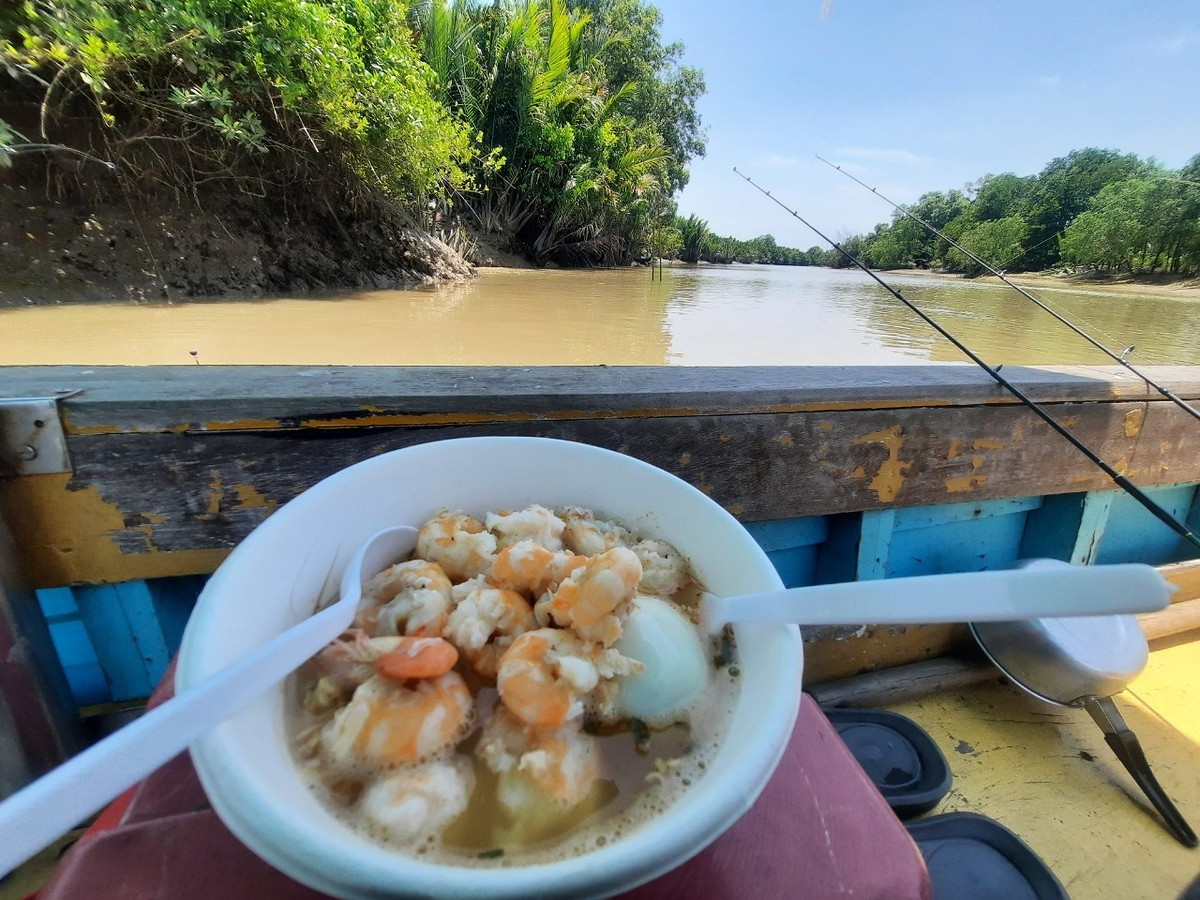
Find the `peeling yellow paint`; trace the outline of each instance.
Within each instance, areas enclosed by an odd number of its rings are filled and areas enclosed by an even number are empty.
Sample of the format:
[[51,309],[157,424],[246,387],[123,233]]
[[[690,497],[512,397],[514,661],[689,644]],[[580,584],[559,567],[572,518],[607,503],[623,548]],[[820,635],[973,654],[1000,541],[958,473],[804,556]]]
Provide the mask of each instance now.
[[691,461],[691,454],[688,452],[684,452],[680,458],[680,463],[682,466],[686,466],[690,465]]
[[945,482],[947,493],[964,493],[973,491],[986,484],[989,476],[977,473],[985,459],[982,455],[976,455],[971,458],[971,472],[965,475],[947,478]]
[[1067,416],[1059,420],[1059,424],[1065,428],[1075,428],[1079,423],[1079,416]]
[[993,439],[982,439],[977,439],[972,442],[972,448],[976,450],[993,449],[1003,449],[1004,445],[1001,441]]
[[1112,464],[1112,468],[1122,475],[1127,475],[1130,461],[1127,457],[1122,457]]
[[868,477],[863,466],[857,467],[849,473],[851,477],[858,479],[862,479]]
[[[67,411],[63,411],[64,431],[69,436],[147,433],[183,433],[250,432],[313,429],[363,428],[498,424],[509,424],[542,421],[579,421],[615,419],[646,419],[731,414],[787,414],[825,412],[850,412],[863,409],[878,410],[954,406],[952,401],[936,398],[912,398],[903,400],[835,401],[719,408],[627,408],[500,413],[450,412],[414,413],[388,413],[374,406],[362,407],[362,414],[304,418],[299,420],[254,418],[208,421],[199,423],[181,422],[143,428],[114,422],[88,425],[75,424]],[[834,425],[826,422],[817,427],[828,431]]]
[[947,452],[947,459],[950,460],[957,458],[960,452],[960,442],[956,439],[951,439]]
[[905,471],[911,467],[911,463],[902,461],[899,456],[904,440],[901,426],[896,425],[857,438],[851,443],[855,445],[872,444],[881,444],[887,451],[887,457],[877,471],[868,486],[876,495],[879,500],[886,503],[894,500],[900,492],[906,479]]
[[727,434],[720,434],[719,437],[719,442],[726,443],[732,440],[731,436]]
[[1014,442],[1019,443],[1024,440],[1024,428],[1019,424],[1013,426],[1012,430],[1012,434]]
[[1143,409],[1135,409],[1130,411],[1124,416],[1123,425],[1124,433],[1127,438],[1136,438],[1140,433],[1144,424],[1145,412]]
[[265,498],[251,483],[242,483],[234,486],[236,498],[236,508],[264,508],[272,512],[277,506],[277,501]]
[[735,517],[739,517],[744,514],[745,510],[743,506],[738,503],[728,507],[728,512]]
[[138,579],[213,572],[229,553],[228,549],[165,551],[154,549],[148,538],[153,525],[167,520],[162,513],[142,513],[145,524],[136,527],[148,535],[146,553],[124,552],[113,536],[118,533],[128,533],[127,516],[117,505],[106,502],[94,487],[70,487],[70,473],[0,479],[0,513],[12,535],[23,574],[34,588],[52,587],[76,583],[114,583]]
[[780,445],[785,448],[791,448],[795,446],[795,441],[791,434],[785,432],[776,439]]
[[223,485],[221,477],[219,473],[214,472],[213,480],[209,482],[209,492],[208,501],[205,512],[200,518],[212,519],[219,515],[221,501],[223,494]]
[[826,421],[822,421],[816,426],[818,431],[828,431],[833,429],[833,423]]

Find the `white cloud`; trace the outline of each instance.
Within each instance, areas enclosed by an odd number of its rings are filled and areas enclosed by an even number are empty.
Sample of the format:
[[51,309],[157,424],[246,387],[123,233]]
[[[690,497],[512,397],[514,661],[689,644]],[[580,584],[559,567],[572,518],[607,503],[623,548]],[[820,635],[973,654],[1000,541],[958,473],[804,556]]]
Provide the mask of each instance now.
[[1154,44],[1154,50],[1165,55],[1177,55],[1200,48],[1200,33],[1190,30],[1158,40]]
[[838,155],[857,159],[909,164],[916,164],[928,162],[926,158],[907,150],[896,148],[879,148],[845,147],[835,151]]
[[762,163],[765,165],[780,168],[793,168],[798,167],[808,162],[799,158],[787,156],[780,154],[771,153],[762,158]]

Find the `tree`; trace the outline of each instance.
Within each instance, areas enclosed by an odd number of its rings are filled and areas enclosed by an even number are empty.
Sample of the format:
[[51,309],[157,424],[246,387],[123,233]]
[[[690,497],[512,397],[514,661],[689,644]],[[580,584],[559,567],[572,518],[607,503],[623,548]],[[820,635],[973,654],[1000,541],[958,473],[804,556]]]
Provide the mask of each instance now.
[[1069,226],[1072,220],[1087,208],[1090,201],[1106,184],[1124,179],[1141,171],[1144,165],[1136,155],[1086,147],[1051,161],[1036,178],[1028,193],[1026,217],[1029,224],[1028,248],[1013,266],[1019,270],[1047,269],[1059,260],[1056,236]]
[[703,252],[707,245],[710,235],[707,222],[694,215],[690,215],[687,219],[677,218],[675,226],[681,237],[679,252],[679,258],[685,262],[694,263],[699,261]]
[[[984,221],[970,226],[956,239],[957,243],[976,257],[994,268],[1002,268],[1006,262],[1021,252],[1028,229],[1023,219],[1018,216],[1010,216],[1002,219]],[[973,277],[983,273],[987,269],[969,255],[952,247],[947,254],[947,262],[956,270]]]

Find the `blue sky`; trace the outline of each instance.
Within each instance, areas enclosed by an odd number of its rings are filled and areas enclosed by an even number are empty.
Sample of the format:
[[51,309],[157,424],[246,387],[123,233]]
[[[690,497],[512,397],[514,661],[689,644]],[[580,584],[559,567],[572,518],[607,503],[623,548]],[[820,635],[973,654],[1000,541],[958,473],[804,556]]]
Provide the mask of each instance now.
[[834,239],[865,231],[891,218],[891,207],[815,158],[816,153],[841,165],[897,203],[911,202],[927,191],[960,188],[988,173],[1037,174],[1051,159],[1088,146],[1113,148],[1179,168],[1200,150],[1200,0],[773,0],[735,4],[698,0],[649,0],[663,12],[662,38],[685,44],[684,63],[704,70],[708,91],[698,104],[708,135],[708,156],[691,164],[691,181],[678,200],[680,212],[705,218],[713,232],[745,239],[769,233],[786,246],[808,247],[821,242],[800,223],[735,175],[735,166]]

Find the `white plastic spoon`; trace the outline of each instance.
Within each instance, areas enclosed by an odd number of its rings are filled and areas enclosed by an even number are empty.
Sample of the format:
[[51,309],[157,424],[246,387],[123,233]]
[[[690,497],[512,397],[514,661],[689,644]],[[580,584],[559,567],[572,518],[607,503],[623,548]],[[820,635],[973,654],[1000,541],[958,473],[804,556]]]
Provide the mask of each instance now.
[[0,878],[15,868],[188,747],[192,742],[263,694],[344,631],[354,619],[364,582],[414,550],[417,530],[405,525],[379,531],[358,550],[343,573],[338,601],[289,628],[246,657],[217,672],[185,692],[167,700],[0,803]]
[[[1027,567],[985,572],[943,574],[829,584],[726,597],[704,594],[700,601],[701,625],[712,635],[729,623],[765,623],[806,625],[944,623],[1149,612],[1164,609],[1175,589],[1152,565],[1115,564],[1096,566]],[[707,654],[692,625],[671,605],[655,598],[638,597],[616,649],[643,664],[642,671],[622,678],[618,706],[627,714],[650,719],[670,715],[690,703],[702,690],[708,669]]]

